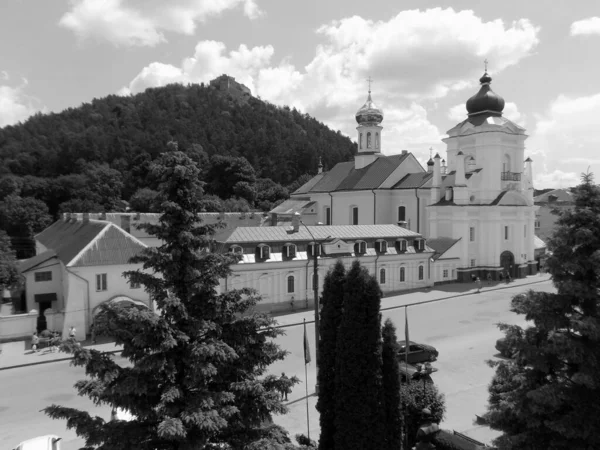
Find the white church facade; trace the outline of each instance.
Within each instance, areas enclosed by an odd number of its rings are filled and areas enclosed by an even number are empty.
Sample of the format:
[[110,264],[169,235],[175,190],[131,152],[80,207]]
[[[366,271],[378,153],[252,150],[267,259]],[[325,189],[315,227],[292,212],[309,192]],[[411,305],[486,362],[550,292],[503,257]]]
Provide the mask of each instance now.
[[[383,155],[383,112],[373,104],[370,90],[366,104],[356,112],[358,152],[353,162],[339,163],[326,173],[322,171],[292,194],[291,199],[274,209],[272,222],[281,222],[295,212],[301,213],[304,223],[330,225],[358,225],[397,224],[423,236],[429,242],[454,242],[453,251],[457,259],[455,280],[468,281],[474,276],[500,278],[500,274],[521,277],[537,272],[534,254],[535,206],[533,200],[532,163],[530,158],[525,159],[525,129],[502,116],[505,100],[491,89],[491,77],[486,73],[480,78],[480,90],[466,102],[467,118],[448,131],[445,139],[447,164],[439,155],[429,159],[426,171],[410,152]],[[434,282],[442,281],[442,270],[434,270],[435,277]]]

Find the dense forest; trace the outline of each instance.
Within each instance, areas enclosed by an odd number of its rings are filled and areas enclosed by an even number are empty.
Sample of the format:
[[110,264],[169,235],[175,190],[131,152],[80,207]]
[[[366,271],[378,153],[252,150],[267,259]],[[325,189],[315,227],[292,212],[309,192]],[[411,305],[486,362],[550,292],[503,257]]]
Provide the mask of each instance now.
[[[211,86],[171,84],[165,87],[148,89],[143,93],[126,97],[113,95],[58,113],[34,115],[24,123],[0,128],[0,200],[5,208],[19,209],[26,204],[30,208],[45,208],[53,219],[59,212],[122,210],[128,208],[138,211],[150,210],[154,192],[147,179],[149,166],[161,153],[175,147],[186,153],[200,165],[206,193],[210,195],[206,204],[207,210],[268,209],[289,196],[288,192],[317,171],[319,156],[326,168],[350,159],[356,151],[356,144],[339,132],[335,132],[308,115],[286,107],[278,107],[251,96],[240,97]],[[7,220],[16,226],[14,220],[4,217],[4,229]]]

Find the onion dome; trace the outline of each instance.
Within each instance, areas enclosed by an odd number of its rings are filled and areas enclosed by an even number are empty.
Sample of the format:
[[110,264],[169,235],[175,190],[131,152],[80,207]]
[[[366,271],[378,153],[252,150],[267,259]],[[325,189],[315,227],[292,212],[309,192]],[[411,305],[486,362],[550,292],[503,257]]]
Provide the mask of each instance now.
[[359,125],[379,125],[382,121],[384,116],[382,110],[376,107],[371,98],[371,93],[369,89],[368,97],[366,102],[357,112],[355,116],[356,120]]
[[427,166],[434,166],[434,162],[433,159],[430,158],[427,163]]
[[486,112],[496,115],[501,115],[506,101],[500,96],[491,90],[490,86],[492,79],[486,71],[480,79],[481,87],[478,93],[470,98],[466,103],[466,108],[470,116],[473,115]]

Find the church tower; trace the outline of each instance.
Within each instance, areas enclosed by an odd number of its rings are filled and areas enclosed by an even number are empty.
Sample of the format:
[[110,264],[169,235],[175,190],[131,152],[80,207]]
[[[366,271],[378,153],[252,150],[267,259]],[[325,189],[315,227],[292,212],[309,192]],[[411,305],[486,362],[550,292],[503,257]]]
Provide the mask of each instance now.
[[533,203],[533,191],[531,159],[524,160],[526,134],[525,129],[502,116],[505,100],[491,89],[492,79],[487,72],[487,61],[486,70],[480,81],[479,91],[466,101],[467,118],[447,132],[448,137],[442,140],[447,144],[448,165],[446,174],[443,178],[440,171],[434,170],[432,185],[432,204],[428,207],[430,231],[430,237],[450,236],[461,240],[461,258],[463,266],[458,272],[458,280],[468,280],[472,275],[481,277],[491,273],[496,280],[500,273],[508,272],[513,277],[521,277],[534,272],[534,235],[535,207]]
[[370,164],[381,156],[381,132],[382,128],[380,124],[383,120],[383,112],[372,102],[370,85],[369,83],[368,97],[366,102],[357,112],[355,117],[359,126],[357,127],[358,135],[358,153],[355,158],[355,168],[360,169]]

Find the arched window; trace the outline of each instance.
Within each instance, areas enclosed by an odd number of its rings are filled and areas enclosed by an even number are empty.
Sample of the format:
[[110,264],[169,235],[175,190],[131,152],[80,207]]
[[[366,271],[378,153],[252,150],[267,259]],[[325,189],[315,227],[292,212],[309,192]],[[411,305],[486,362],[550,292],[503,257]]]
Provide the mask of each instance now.
[[398,222],[405,222],[406,220],[406,207],[404,206],[399,206],[398,209]]
[[386,270],[383,268],[381,268],[379,272],[379,283],[381,284],[385,284],[386,282]]
[[505,154],[503,160],[503,172],[510,172],[511,170],[511,160],[509,155],[507,154]]
[[406,252],[407,248],[407,241],[404,239],[397,239],[395,243],[395,247],[397,252]]
[[465,170],[465,172],[472,172],[476,167],[476,162],[474,157],[472,156],[468,156],[465,160],[466,165]]
[[371,136],[371,132],[368,132],[367,135],[367,149],[370,149],[372,147]]
[[294,293],[295,291],[295,278],[293,275],[289,275],[287,278],[287,293]]
[[418,278],[419,280],[423,280],[424,278],[424,266],[422,265],[420,265],[418,269]]
[[378,149],[379,149],[380,145],[379,133],[377,131],[375,134],[375,148]]
[[308,244],[307,248],[308,256],[310,257],[314,257],[315,255],[320,256],[321,252],[321,245],[318,243],[313,242]]
[[425,240],[423,239],[415,239],[414,242],[414,247],[416,251],[423,251],[425,248]]
[[383,240],[379,240],[375,242],[375,247],[377,252],[382,253],[388,252],[387,251],[387,241]]
[[243,249],[241,246],[237,245],[232,245],[229,249],[230,252],[236,254],[243,254]]
[[294,244],[289,243],[284,245],[283,250],[283,256],[287,258],[294,258],[296,255],[296,245]]
[[357,241],[354,245],[354,251],[356,255],[361,255],[366,253],[367,249],[367,245],[365,241]]
[[405,282],[405,267],[401,267],[400,270],[400,282]]
[[359,149],[362,149],[363,147],[363,133],[361,133],[363,132],[359,133]]
[[270,255],[270,248],[269,246],[264,244],[260,244],[256,249],[256,258],[264,260],[269,259]]
[[357,206],[353,206],[352,208],[351,206],[351,215],[352,225],[358,225],[359,217],[359,210]]

